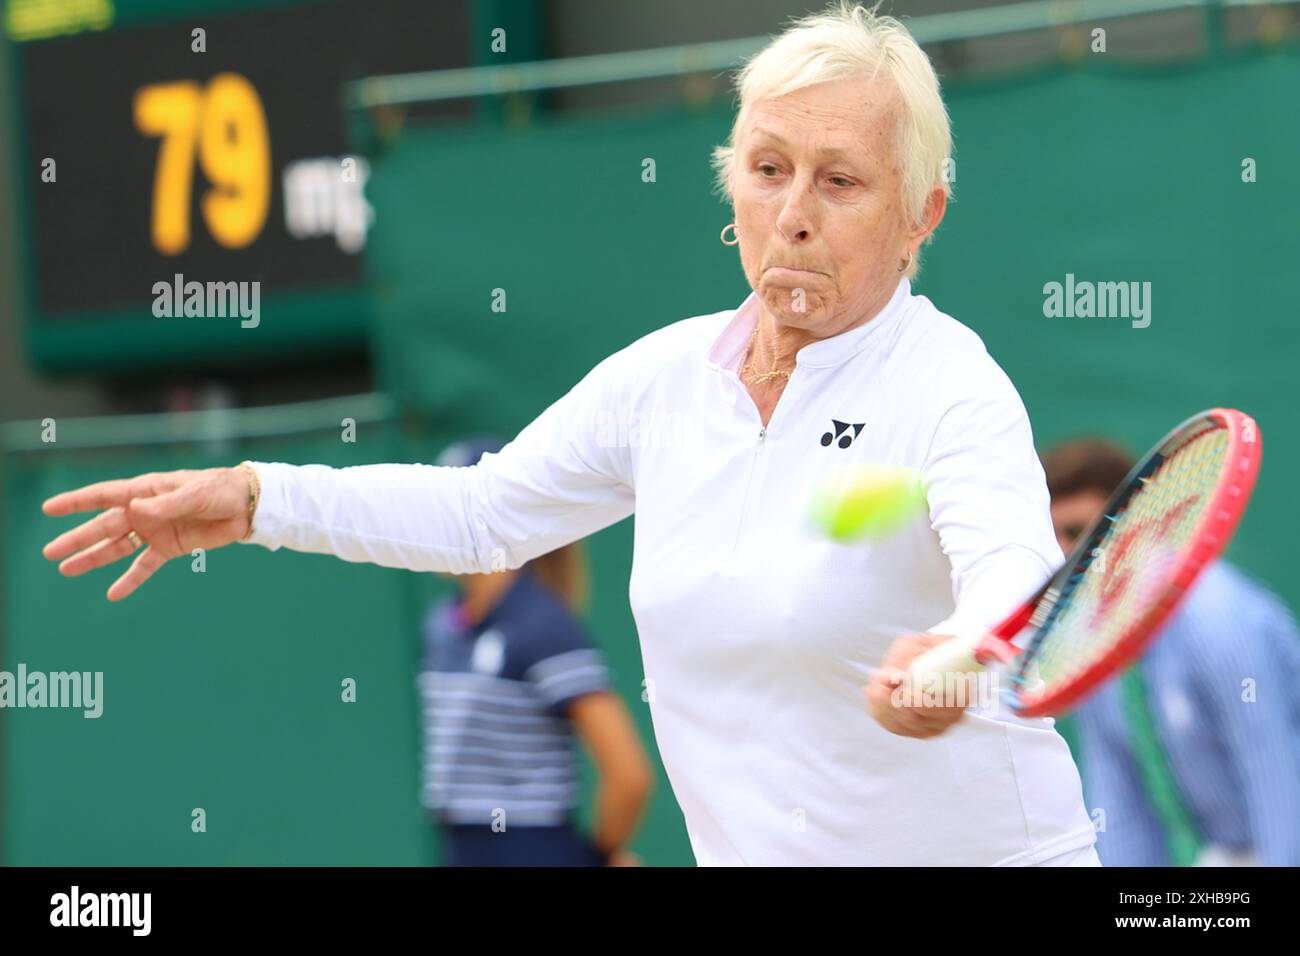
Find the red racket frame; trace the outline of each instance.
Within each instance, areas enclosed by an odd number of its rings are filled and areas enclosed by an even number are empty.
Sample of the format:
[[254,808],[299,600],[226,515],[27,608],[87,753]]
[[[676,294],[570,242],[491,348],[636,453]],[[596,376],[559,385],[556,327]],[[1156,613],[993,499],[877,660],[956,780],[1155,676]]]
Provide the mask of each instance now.
[[[1099,530],[1110,523],[1117,504],[1125,506],[1132,487],[1156,454],[1170,455],[1206,422],[1228,430],[1229,444],[1212,497],[1189,546],[1184,549],[1153,603],[1109,651],[1070,682],[1043,696],[1022,695],[1017,689],[1010,694],[1013,709],[1021,716],[1034,717],[1066,711],[1137,656],[1177,607],[1204,568],[1223,551],[1235,531],[1249,501],[1260,465],[1263,444],[1254,419],[1234,409],[1214,408],[1188,418],[1170,432],[1135,467],[1113,495],[1098,522],[1088,530],[1060,570],[1035,595],[997,626],[981,644],[976,658],[1009,661],[1021,653],[1009,642],[1034,621],[1050,623],[1049,616],[1073,570],[1090,565]],[[1025,651],[1018,674],[1031,662],[1041,634]]]

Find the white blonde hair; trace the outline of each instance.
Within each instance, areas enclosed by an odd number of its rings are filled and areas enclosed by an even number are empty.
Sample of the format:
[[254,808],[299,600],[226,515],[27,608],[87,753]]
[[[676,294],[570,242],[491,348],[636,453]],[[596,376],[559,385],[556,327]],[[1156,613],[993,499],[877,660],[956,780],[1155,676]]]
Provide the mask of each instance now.
[[[882,73],[899,91],[903,106],[897,147],[902,176],[902,207],[911,224],[921,224],[928,195],[938,186],[948,198],[952,195],[949,172],[952,142],[950,120],[940,93],[939,81],[929,59],[903,24],[848,0],[840,0],[825,11],[792,21],[786,30],[745,63],[735,79],[739,108],[726,145],[715,147],[712,159],[717,189],[734,206],[733,182],[738,136],[755,104],[817,84],[854,76],[873,78]],[[919,251],[904,273],[910,278],[915,276],[919,267]]]

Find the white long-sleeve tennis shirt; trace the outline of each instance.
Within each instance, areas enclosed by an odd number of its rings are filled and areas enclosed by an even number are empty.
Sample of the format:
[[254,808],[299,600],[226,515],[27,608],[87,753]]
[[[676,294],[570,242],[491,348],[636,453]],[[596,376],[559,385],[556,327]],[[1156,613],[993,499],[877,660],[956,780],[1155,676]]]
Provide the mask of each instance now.
[[[1052,534],[1047,493],[1025,409],[1014,387],[975,333],[940,311],[904,279],[883,311],[857,328],[804,346],[767,428],[735,371],[761,308],[753,293],[736,309],[684,319],[652,332],[604,360],[501,450],[468,468],[386,463],[340,469],[258,462],[262,490],[250,542],[418,571],[481,572],[511,568],[634,514],[634,556],[629,595],[640,638],[646,691],[659,750],[699,864],[968,865],[1028,864],[1094,843],[1094,833],[1069,749],[1049,719],[1022,719],[997,704],[975,707],[940,737],[919,740],[887,733],[865,710],[862,688],[894,639],[909,632],[967,634],[989,628],[1040,585],[1063,557]],[[809,520],[810,495],[834,470],[859,461],[920,469],[927,487],[929,514],[884,539],[846,545],[827,539]]]

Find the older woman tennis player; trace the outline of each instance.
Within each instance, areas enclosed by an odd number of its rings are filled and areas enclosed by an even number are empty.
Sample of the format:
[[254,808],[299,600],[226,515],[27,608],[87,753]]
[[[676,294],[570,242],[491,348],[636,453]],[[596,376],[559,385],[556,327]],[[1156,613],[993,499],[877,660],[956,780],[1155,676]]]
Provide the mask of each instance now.
[[[142,550],[107,595],[125,598],[172,556],[240,541],[419,571],[471,573],[514,567],[636,513],[631,592],[657,743],[700,864],[1095,864],[1094,833],[1068,747],[1048,719],[1021,719],[995,706],[903,706],[890,692],[898,669],[936,642],[991,626],[1045,579],[1062,556],[1053,536],[1047,492],[1022,401],[977,335],[910,290],[922,248],[946,213],[950,129],[936,74],[903,25],[854,6],[797,21],[749,62],[739,76],[740,106],[728,146],[716,150],[715,166],[736,213],[722,240],[735,245],[753,292],[737,308],[675,321],[607,357],[500,451],[467,468],[388,463],[347,468],[260,462],[106,482],[58,495],[44,505],[48,515],[107,509],[45,548],[66,575],[80,574]],[[809,526],[807,504],[813,486],[850,461],[919,468],[928,488],[929,516],[884,539],[851,546],[830,541]],[[607,417],[623,408],[645,420],[686,419],[669,441],[611,441]]]

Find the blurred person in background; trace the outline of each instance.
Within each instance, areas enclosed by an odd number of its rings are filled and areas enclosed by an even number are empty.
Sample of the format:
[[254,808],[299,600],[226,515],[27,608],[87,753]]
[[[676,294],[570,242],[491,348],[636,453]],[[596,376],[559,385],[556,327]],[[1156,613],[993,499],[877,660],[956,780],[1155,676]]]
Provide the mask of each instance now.
[[[1136,664],[1072,713],[1081,753],[1081,770],[1088,807],[1104,812],[1104,828],[1098,835],[1097,851],[1106,866],[1235,865],[1300,865],[1300,632],[1283,601],[1221,559],[1207,567],[1186,599]],[[1100,438],[1079,438],[1054,447],[1043,455],[1055,532],[1066,554],[1102,513],[1108,498],[1134,465],[1134,457],[1119,446]]]
[[[441,829],[447,866],[560,866],[637,865],[640,861],[626,849],[640,822],[653,785],[651,766],[625,705],[611,689],[603,656],[588,640],[575,613],[585,601],[586,569],[581,543],[575,542],[536,558],[517,570],[441,576],[455,580],[460,596],[438,602],[427,615],[424,628],[424,658],[419,679],[424,706],[424,803]],[[580,783],[574,736],[583,741],[599,774],[594,837],[584,836],[576,820]],[[505,442],[488,435],[452,444],[438,459],[439,466],[462,467],[476,464],[485,453],[498,453]]]

